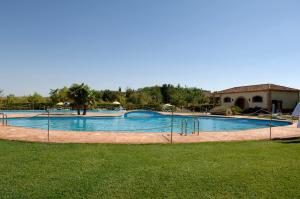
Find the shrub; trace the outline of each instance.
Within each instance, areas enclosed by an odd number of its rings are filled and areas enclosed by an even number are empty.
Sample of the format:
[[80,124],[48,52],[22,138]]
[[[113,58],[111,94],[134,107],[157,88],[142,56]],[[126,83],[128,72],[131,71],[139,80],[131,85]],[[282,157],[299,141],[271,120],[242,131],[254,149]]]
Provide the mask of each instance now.
[[239,107],[237,106],[233,106],[229,108],[224,106],[217,106],[210,110],[210,113],[214,115],[231,115],[240,114],[244,111]]
[[113,110],[119,107],[120,106],[109,102],[98,102],[96,105],[97,108],[100,109],[104,109]]
[[221,106],[218,106],[214,107],[214,108],[210,110],[210,113],[214,115],[228,115],[226,113],[228,109],[227,107]]
[[232,106],[231,109],[233,114],[241,114],[243,111],[240,107],[236,106]]
[[126,103],[124,106],[126,110],[128,110],[141,109],[146,110],[161,111],[162,110],[162,106],[159,104],[155,103],[151,103],[144,105],[130,103]]

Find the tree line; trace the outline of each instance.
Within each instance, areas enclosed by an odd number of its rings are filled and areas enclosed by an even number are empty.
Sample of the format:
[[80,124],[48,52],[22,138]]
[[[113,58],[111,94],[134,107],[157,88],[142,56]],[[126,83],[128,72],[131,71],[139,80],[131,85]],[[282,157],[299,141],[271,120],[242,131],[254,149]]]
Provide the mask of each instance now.
[[53,107],[60,103],[69,102],[71,107],[78,110],[83,109],[83,114],[85,114],[87,109],[101,108],[114,109],[118,104],[113,102],[118,102],[126,109],[145,109],[162,110],[165,104],[170,104],[180,109],[198,110],[204,104],[210,101],[203,90],[198,88],[183,87],[179,85],[175,86],[171,84],[164,84],[160,86],[156,86],[146,87],[134,90],[135,89],[128,88],[124,91],[120,88],[116,91],[105,89],[107,90],[99,90],[91,89],[88,85],[81,83],[83,84],[74,84],[69,87],[58,88],[50,90],[49,97],[42,97],[39,93],[34,93],[31,95],[22,97],[18,97],[11,95],[4,96],[2,91],[0,97],[1,97],[0,106],[3,108],[15,107],[19,105],[26,105],[30,106],[34,109],[42,108],[42,106],[48,106]]

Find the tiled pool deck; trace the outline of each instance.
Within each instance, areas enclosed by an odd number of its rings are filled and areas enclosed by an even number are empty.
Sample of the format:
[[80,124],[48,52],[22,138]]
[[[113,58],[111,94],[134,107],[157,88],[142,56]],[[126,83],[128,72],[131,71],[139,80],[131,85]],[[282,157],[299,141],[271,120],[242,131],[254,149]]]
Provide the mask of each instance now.
[[[50,142],[57,143],[103,143],[126,144],[133,144],[170,143],[170,132],[162,133],[135,133],[101,132],[92,132],[62,131],[50,130]],[[198,135],[192,135],[182,136],[176,133],[173,133],[173,143],[191,143],[200,142],[223,141],[259,140],[265,140],[270,138],[270,128],[263,128],[261,129],[245,130],[241,131],[227,132],[202,132]],[[47,130],[35,129],[2,125],[0,121],[0,139],[39,142],[48,142],[48,134]],[[279,138],[300,137],[300,129],[296,129],[296,124],[282,127],[272,127],[272,139]],[[14,115],[12,114],[7,117],[31,117],[37,114],[22,114]],[[119,114],[97,114],[93,113],[86,116],[116,116]]]

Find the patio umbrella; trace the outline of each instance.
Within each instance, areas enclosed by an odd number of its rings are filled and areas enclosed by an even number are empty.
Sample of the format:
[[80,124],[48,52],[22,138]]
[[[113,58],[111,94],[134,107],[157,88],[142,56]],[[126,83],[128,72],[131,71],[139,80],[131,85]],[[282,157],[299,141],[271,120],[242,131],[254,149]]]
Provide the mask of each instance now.
[[55,105],[59,106],[63,106],[65,104],[62,102],[60,102]]
[[121,103],[117,101],[114,101],[113,104],[116,105],[120,105]]
[[164,111],[170,111],[173,106],[174,105],[168,104],[164,104],[163,107],[162,107]]
[[298,104],[294,110],[292,114],[293,117],[299,117],[298,123],[297,127],[300,128],[300,103],[298,103]]

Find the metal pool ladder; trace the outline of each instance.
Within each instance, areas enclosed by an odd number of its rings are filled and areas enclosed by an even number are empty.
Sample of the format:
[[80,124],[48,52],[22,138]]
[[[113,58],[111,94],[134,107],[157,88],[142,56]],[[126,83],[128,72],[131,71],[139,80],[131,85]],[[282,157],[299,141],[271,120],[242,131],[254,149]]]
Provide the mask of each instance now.
[[2,122],[3,126],[8,124],[7,120],[8,118],[6,114],[4,113],[0,113],[1,116],[2,114]]
[[181,122],[181,134],[179,135],[183,135],[187,136],[188,123],[187,119],[183,119]]
[[194,118],[193,123],[193,134],[196,134],[196,131],[198,136],[200,132],[200,122],[199,118]]

